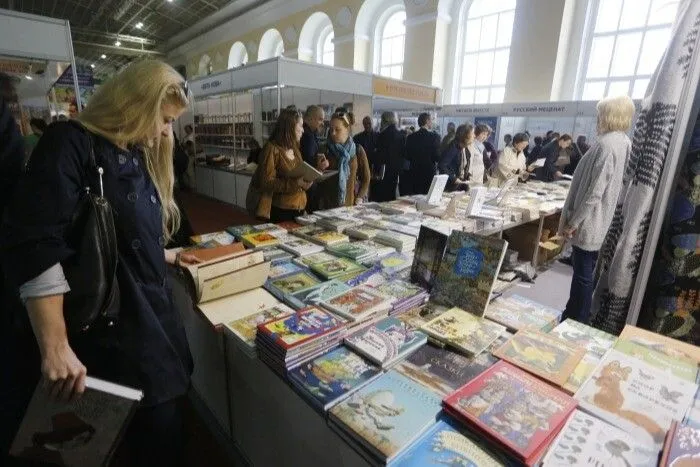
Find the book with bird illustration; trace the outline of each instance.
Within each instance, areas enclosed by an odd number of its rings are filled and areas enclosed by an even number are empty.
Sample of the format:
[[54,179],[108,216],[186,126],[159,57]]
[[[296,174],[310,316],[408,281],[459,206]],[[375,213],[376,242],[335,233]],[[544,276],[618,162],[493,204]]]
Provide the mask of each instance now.
[[587,353],[592,353],[598,356],[599,358],[603,356],[608,349],[612,347],[617,338],[613,335],[581,323],[572,319],[566,319],[557,325],[550,333],[564,340],[577,345],[586,349]]
[[345,344],[374,363],[386,368],[401,358],[422,346],[427,342],[427,336],[423,333],[412,328],[396,318],[388,317],[379,322],[345,338]]
[[584,349],[553,336],[530,329],[525,329],[518,332],[502,346],[493,352],[494,355],[559,386],[563,386],[568,378],[585,354]]
[[668,355],[637,343],[633,341],[629,341],[622,339],[618,339],[614,346],[615,349],[625,354],[641,360],[650,365],[658,369],[671,372],[676,376],[691,382],[696,381],[698,374],[698,366],[696,362],[686,357],[672,357]]
[[700,347],[666,336],[627,324],[623,329],[619,337],[620,340],[631,341],[672,357],[690,358],[700,365]]
[[516,332],[525,328],[532,328],[547,332],[554,328],[559,322],[562,311],[541,304],[518,295],[513,295],[509,297],[501,297],[491,302],[486,311],[484,316],[507,327],[509,331]]
[[506,330],[504,326],[473,315],[459,308],[453,308],[423,325],[421,329],[432,337],[461,352],[471,355],[476,355],[482,352]]
[[567,467],[579,465],[615,466],[643,467],[656,466],[658,452],[654,447],[642,444],[631,435],[607,423],[580,410],[575,410],[553,443],[543,461],[543,467]]
[[296,309],[300,309],[310,305],[319,305],[321,302],[345,292],[351,288],[345,284],[336,279],[321,283],[285,296],[285,302]]
[[673,420],[682,420],[692,403],[698,387],[696,383],[684,380],[668,372],[657,369],[636,358],[627,355],[613,348],[608,351],[596,369],[574,396],[582,409],[629,433],[642,443],[660,448]]

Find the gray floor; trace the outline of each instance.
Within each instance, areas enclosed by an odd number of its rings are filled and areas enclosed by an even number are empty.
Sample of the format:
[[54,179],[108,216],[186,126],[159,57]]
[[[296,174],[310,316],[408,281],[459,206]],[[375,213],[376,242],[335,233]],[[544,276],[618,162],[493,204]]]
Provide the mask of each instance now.
[[564,310],[568,300],[572,275],[573,271],[571,267],[556,261],[545,271],[540,273],[536,279],[534,284],[530,283],[519,283],[507,290],[503,296],[510,296],[516,294],[559,310]]

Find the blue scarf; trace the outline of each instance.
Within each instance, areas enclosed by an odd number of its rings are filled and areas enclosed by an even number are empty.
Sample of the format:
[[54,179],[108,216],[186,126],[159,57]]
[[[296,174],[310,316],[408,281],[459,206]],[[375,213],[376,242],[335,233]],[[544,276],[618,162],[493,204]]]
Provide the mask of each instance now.
[[334,143],[332,142],[328,144],[328,151],[338,159],[339,175],[339,187],[338,200],[340,206],[344,206],[346,201],[347,182],[350,175],[350,162],[356,155],[356,144],[351,136],[344,144]]

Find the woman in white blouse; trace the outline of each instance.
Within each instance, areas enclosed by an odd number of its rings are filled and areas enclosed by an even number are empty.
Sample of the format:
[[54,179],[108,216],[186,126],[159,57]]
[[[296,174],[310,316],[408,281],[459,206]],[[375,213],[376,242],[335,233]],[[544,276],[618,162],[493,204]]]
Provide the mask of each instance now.
[[499,159],[497,173],[499,179],[499,183],[502,184],[507,180],[517,175],[521,180],[525,180],[529,175],[526,159],[524,152],[525,148],[528,146],[529,140],[528,136],[524,133],[517,133],[513,138],[511,144],[505,147]]

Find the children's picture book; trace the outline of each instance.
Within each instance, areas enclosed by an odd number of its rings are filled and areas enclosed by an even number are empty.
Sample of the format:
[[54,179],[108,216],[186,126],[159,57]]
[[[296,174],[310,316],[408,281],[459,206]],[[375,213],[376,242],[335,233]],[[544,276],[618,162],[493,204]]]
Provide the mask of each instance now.
[[482,352],[506,330],[504,326],[475,316],[458,308],[453,308],[424,324],[421,328],[425,333],[459,351],[472,356]]
[[295,229],[290,232],[292,235],[300,237],[307,240],[311,240],[313,236],[320,233],[327,232],[325,228],[315,225],[310,225],[302,227]]
[[575,410],[551,446],[543,461],[543,467],[567,467],[581,465],[645,467],[656,466],[658,456],[658,452],[654,447],[646,446],[627,433],[607,423],[580,410]]
[[335,259],[322,263],[312,264],[310,268],[316,274],[327,279],[331,279],[352,273],[365,271],[366,268],[347,258],[335,258]]
[[553,328],[549,333],[566,341],[585,348],[587,352],[602,357],[608,349],[612,347],[617,338],[613,335],[584,324],[572,319],[566,319]]
[[293,259],[294,255],[280,248],[274,246],[272,247],[264,247],[257,250],[263,253],[265,262],[266,261],[272,262],[273,265],[282,262]]
[[295,308],[298,309],[311,305],[318,305],[324,301],[350,290],[350,287],[343,282],[334,279],[293,293],[285,296],[285,301]]
[[622,353],[613,348],[608,351],[596,369],[575,395],[581,408],[601,419],[627,432],[643,443],[660,449],[667,431],[670,427],[673,420],[681,420],[692,403],[698,387],[696,383],[681,379],[669,372],[660,370],[649,365],[640,360]]
[[323,231],[315,234],[311,238],[311,240],[323,245],[330,245],[334,244],[339,243],[349,242],[349,236],[334,231],[326,230]]
[[576,407],[576,400],[553,387],[504,361],[500,361],[473,380],[445,399],[444,404],[448,412],[470,424],[488,436],[494,439],[514,456],[528,464],[532,464],[542,447],[549,443],[571,413]]
[[259,325],[258,332],[266,336],[269,341],[273,342],[284,350],[288,350],[296,347],[308,341],[341,328],[345,325],[345,321],[329,312],[313,306],[298,311],[293,314],[275,319]]
[[258,325],[282,317],[290,315],[295,311],[284,304],[278,304],[273,307],[265,309],[243,318],[226,323],[226,327],[235,335],[240,339],[240,341],[250,347],[255,347],[255,341]]
[[682,357],[689,358],[700,364],[700,347],[666,336],[650,331],[630,325],[626,325],[623,329],[619,337],[620,340],[631,341],[665,354],[672,357]]
[[69,402],[59,401],[52,397],[41,382],[37,386],[10,449],[10,455],[26,460],[39,462],[43,465],[80,466],[87,465],[110,465],[110,460],[116,449],[123,433],[143,396],[142,391],[92,377],[88,375],[85,379],[85,390],[81,397]]
[[398,253],[393,253],[379,260],[376,264],[382,269],[384,273],[390,276],[398,273],[406,269],[411,267],[413,259],[412,257],[406,254]]
[[691,467],[700,465],[700,430],[674,421],[667,435],[659,467]]
[[343,232],[353,238],[356,238],[362,240],[367,240],[372,239],[378,235],[381,231],[379,229],[363,225],[362,226],[350,227]]
[[278,246],[283,249],[297,256],[304,256],[316,253],[323,251],[323,247],[314,243],[301,239],[296,239],[291,241],[282,243]]
[[509,331],[515,332],[525,328],[534,328],[543,332],[547,332],[554,328],[561,318],[562,311],[541,304],[518,295],[513,295],[509,297],[501,297],[490,303],[486,311],[486,317],[507,327]]
[[425,345],[394,366],[397,371],[434,392],[441,398],[449,395],[480,374],[498,361],[495,357],[485,352],[470,358],[443,348],[439,348],[432,345]]
[[339,258],[338,257],[329,253],[323,251],[321,252],[312,254],[299,257],[294,259],[294,262],[302,266],[306,267],[310,267],[311,265],[331,261]]
[[257,232],[253,225],[247,224],[242,225],[226,227],[226,232],[233,236],[239,240],[243,237],[242,236],[250,233]]
[[302,267],[291,261],[277,263],[270,267],[270,272],[269,277],[273,279],[286,275],[306,270]]
[[412,328],[394,317],[389,317],[352,335],[345,337],[345,344],[374,363],[385,368],[427,343],[427,336],[423,333]]
[[259,232],[253,233],[246,234],[241,237],[242,242],[248,247],[252,248],[256,248],[270,246],[274,246],[279,244],[279,240],[276,236],[266,232]]
[[291,371],[288,376],[292,385],[302,390],[312,401],[315,406],[325,411],[330,407],[376,377],[381,373],[380,369],[348,349],[344,347],[339,347],[330,352],[305,363]]
[[417,242],[410,276],[412,281],[426,288],[430,291],[434,284],[448,241],[449,236],[425,226],[421,226]]
[[494,284],[499,272],[508,244],[505,240],[481,236],[465,232],[454,231],[450,236],[445,254],[440,266],[431,298],[438,303],[448,306],[458,307],[480,317],[485,313]]
[[234,242],[236,239],[234,236],[225,231],[220,231],[207,234],[195,235],[190,237],[190,241],[195,245],[202,245],[208,243],[210,244],[209,247],[215,247],[228,245]]
[[322,302],[322,306],[353,321],[359,321],[375,313],[382,307],[386,306],[388,311],[390,300],[372,288],[365,286],[358,286],[332,298]]
[[399,301],[407,300],[417,296],[418,295],[424,293],[424,289],[418,286],[402,280],[395,279],[387,282],[376,287],[378,291],[387,296],[395,299]]
[[668,371],[679,377],[688,381],[695,382],[698,375],[698,366],[696,362],[686,357],[672,357],[666,354],[634,342],[621,339],[618,339],[614,346],[615,349],[625,354],[643,361],[651,366],[664,371]]
[[577,365],[573,372],[571,373],[562,387],[568,394],[574,394],[588,378],[597,367],[600,361],[600,357],[592,353],[586,353]]
[[398,318],[415,328],[421,328],[426,323],[439,316],[451,308],[449,308],[432,302],[429,302],[422,306],[414,308],[398,316]]
[[341,276],[337,279],[344,282],[351,287],[355,287],[361,285],[366,285],[376,287],[388,281],[386,276],[379,267],[375,265],[364,271],[357,274],[353,273]]
[[563,386],[568,378],[585,354],[585,349],[553,336],[530,329],[524,329],[519,331],[501,347],[492,353],[498,357],[547,380],[559,386]]
[[438,466],[437,465],[475,467],[501,467],[505,464],[498,454],[489,451],[484,448],[482,441],[475,439],[473,435],[467,434],[455,421],[443,415],[438,422],[425,433],[391,464],[392,466],[413,467]]
[[440,400],[436,395],[397,372],[390,371],[375,380],[329,410],[330,421],[366,447],[376,459],[386,462],[390,461],[435,423],[437,416],[440,411]]
[[283,300],[286,294],[292,294],[297,291],[308,288],[320,283],[318,279],[308,272],[303,271],[301,272],[294,273],[268,280],[265,285],[267,290],[281,300]]

